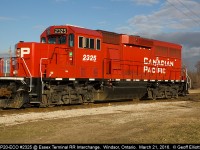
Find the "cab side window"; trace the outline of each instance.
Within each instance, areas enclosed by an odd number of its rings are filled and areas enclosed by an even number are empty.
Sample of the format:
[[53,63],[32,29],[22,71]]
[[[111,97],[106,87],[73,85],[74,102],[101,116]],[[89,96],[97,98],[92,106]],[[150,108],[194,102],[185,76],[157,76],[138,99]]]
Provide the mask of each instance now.
[[89,48],[89,38],[85,38],[85,43],[84,46],[85,44],[84,48]]
[[94,44],[94,39],[90,38],[90,40],[89,45],[90,49],[94,49],[95,45]]
[[74,46],[74,34],[70,33],[72,34],[69,34],[69,46],[72,47]]
[[99,50],[100,50],[100,39],[90,38],[82,36],[79,36],[78,39],[78,48],[82,48],[94,50],[94,49]]
[[100,50],[101,46],[100,48],[101,45],[101,43],[100,39],[96,39],[96,50]]
[[81,36],[79,36],[79,48],[83,48],[83,37]]

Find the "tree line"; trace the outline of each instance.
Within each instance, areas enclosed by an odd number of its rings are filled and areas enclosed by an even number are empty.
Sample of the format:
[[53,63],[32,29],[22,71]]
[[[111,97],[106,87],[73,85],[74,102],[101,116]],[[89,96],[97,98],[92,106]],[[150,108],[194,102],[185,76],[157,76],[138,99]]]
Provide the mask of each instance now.
[[191,81],[192,85],[191,83],[192,87],[190,88],[200,88],[200,61],[198,61],[195,66],[195,70],[190,71],[192,70],[188,70],[188,74],[191,79]]

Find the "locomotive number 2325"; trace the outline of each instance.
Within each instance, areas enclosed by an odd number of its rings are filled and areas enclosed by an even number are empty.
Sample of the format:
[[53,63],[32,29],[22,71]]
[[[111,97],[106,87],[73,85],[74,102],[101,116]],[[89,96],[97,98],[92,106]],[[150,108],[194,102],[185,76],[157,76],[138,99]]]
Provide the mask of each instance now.
[[84,54],[82,60],[85,61],[89,61],[96,62],[97,58],[97,56],[95,55],[88,55]]

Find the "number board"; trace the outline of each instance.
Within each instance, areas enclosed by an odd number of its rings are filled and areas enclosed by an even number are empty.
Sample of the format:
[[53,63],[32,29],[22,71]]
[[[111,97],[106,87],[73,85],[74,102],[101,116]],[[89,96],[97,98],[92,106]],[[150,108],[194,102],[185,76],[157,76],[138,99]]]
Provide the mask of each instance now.
[[67,33],[67,29],[65,28],[55,28],[54,31],[55,34],[63,34]]

